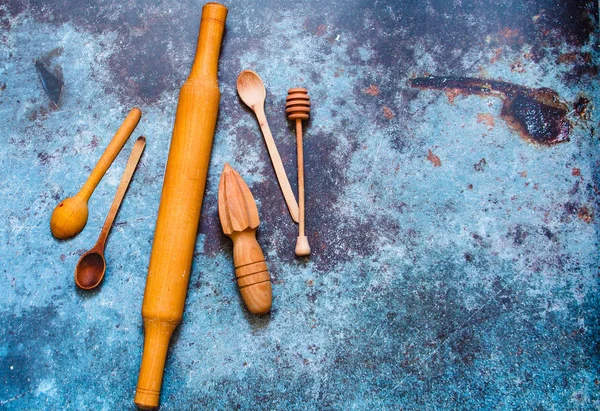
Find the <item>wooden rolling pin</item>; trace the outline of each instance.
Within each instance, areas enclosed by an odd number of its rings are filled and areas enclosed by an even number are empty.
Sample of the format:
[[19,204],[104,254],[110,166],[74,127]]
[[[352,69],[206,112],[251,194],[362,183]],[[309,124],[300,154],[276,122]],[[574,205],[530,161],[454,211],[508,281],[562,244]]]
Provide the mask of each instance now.
[[234,244],[233,253],[235,272],[241,296],[250,312],[259,315],[268,313],[272,303],[272,290],[270,277],[263,252],[255,237],[257,229],[260,223],[257,206],[250,190],[240,175],[226,162],[222,173],[219,186],[218,201],[219,216],[224,234],[231,238]]
[[142,409],[152,409],[158,407],[164,367],[169,343],[173,332],[182,318],[209,163],[220,99],[217,77],[218,59],[228,8],[216,3],[207,3],[203,8],[195,59],[189,77],[181,88],[158,214],[142,309],[144,325],[144,348],[135,399],[135,403]]

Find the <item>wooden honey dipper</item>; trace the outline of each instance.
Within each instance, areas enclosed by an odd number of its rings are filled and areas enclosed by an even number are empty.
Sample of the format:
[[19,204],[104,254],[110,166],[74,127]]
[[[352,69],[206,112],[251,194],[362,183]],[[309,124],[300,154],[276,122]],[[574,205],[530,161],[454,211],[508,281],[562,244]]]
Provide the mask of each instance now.
[[310,247],[305,232],[305,214],[304,197],[305,193],[304,186],[304,177],[302,133],[302,120],[308,120],[310,111],[310,99],[306,88],[292,88],[288,90],[288,95],[286,99],[286,113],[289,120],[295,120],[296,126],[297,148],[298,184],[299,222],[299,232],[294,253],[298,256],[306,256],[310,254]]

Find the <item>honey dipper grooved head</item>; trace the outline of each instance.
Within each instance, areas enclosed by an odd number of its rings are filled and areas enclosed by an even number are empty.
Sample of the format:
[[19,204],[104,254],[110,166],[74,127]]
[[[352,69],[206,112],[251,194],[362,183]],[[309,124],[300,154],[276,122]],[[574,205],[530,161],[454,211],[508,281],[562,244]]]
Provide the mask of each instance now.
[[286,113],[289,120],[306,120],[309,118],[310,108],[310,99],[307,90],[304,88],[292,88],[288,90],[288,95],[286,99]]

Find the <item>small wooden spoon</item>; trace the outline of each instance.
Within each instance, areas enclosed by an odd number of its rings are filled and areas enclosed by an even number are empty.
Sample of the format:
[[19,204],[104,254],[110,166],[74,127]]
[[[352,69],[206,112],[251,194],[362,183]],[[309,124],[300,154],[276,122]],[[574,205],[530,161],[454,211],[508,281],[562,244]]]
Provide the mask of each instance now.
[[264,104],[266,97],[266,90],[262,80],[255,71],[245,70],[240,73],[237,79],[237,90],[240,97],[245,104],[253,110],[258,120],[275,172],[285,200],[292,218],[295,222],[299,221],[299,212],[298,205],[288,179],[269,127],[267,121],[264,110]]
[[87,203],[94,190],[134,130],[141,117],[141,110],[135,106],[129,113],[100,158],[97,164],[79,192],[75,196],[67,198],[60,202],[55,209],[51,217],[50,224],[51,231],[54,236],[59,239],[66,239],[74,236],[80,233],[86,225],[88,216],[88,207]]
[[99,285],[103,278],[106,270],[106,262],[104,256],[104,249],[107,238],[126,191],[145,147],[146,141],[143,136],[137,139],[131,153],[112,204],[98,239],[93,248],[81,256],[77,264],[75,271],[75,281],[78,287],[88,290],[94,288]]

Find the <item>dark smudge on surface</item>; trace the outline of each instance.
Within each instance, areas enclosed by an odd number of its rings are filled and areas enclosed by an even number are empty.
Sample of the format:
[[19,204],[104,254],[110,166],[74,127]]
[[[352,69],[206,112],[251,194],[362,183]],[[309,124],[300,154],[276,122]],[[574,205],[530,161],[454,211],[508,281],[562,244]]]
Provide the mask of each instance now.
[[500,81],[458,77],[423,77],[410,80],[410,85],[417,88],[446,90],[459,94],[474,94],[484,96],[498,96],[504,101],[500,116],[527,141],[542,145],[549,146],[564,142],[569,141],[569,134],[572,126],[567,118],[568,108],[555,91],[547,88],[534,89]]

